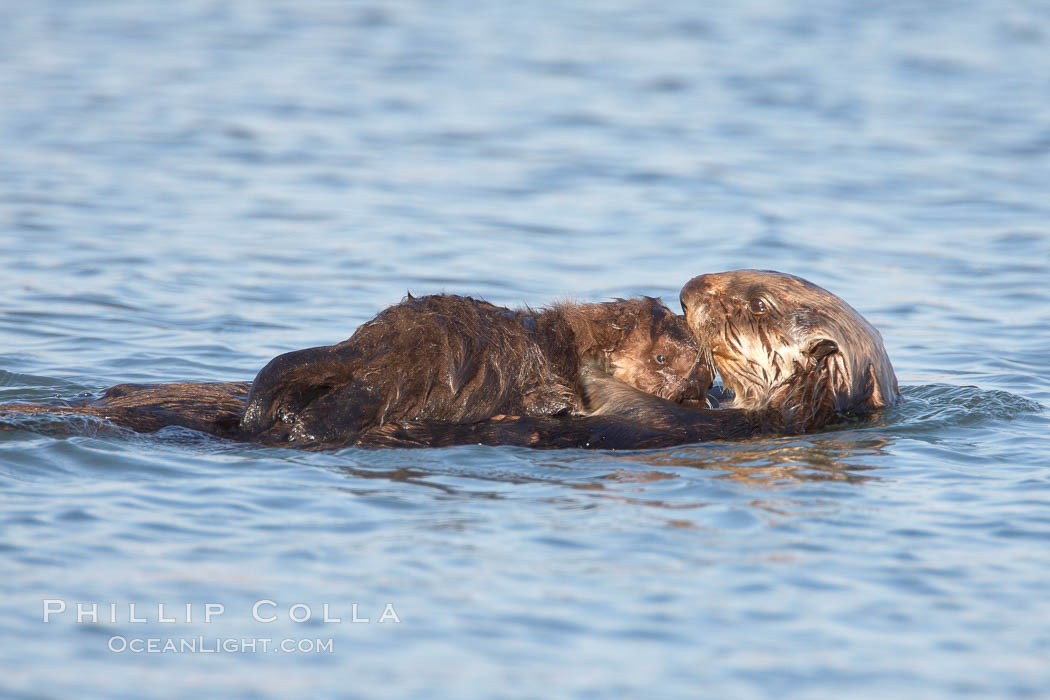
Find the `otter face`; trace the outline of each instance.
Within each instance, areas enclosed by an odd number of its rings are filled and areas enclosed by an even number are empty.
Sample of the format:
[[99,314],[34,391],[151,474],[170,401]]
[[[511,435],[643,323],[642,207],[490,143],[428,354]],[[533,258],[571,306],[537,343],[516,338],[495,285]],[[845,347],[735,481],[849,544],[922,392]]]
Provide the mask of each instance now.
[[675,314],[661,304],[654,303],[651,310],[651,323],[640,320],[617,347],[608,356],[609,371],[612,376],[650,394],[679,403],[688,400],[702,401],[711,385],[714,374],[709,357],[701,352],[683,317]]
[[685,285],[680,297],[689,327],[701,345],[709,347],[726,386],[736,392],[735,407],[757,409],[790,395],[798,402],[824,402],[833,411],[868,410],[895,402],[899,396],[896,378],[879,334],[860,314],[837,296],[801,278],[770,271],[742,270],[697,276]]

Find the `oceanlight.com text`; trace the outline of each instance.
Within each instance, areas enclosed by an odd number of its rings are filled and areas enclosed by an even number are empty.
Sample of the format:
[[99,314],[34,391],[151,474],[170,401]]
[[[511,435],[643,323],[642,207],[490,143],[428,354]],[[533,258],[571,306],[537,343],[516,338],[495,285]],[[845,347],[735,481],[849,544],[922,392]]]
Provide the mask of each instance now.
[[120,654],[147,654],[224,653],[228,654],[247,653],[269,653],[298,654],[334,653],[334,639],[255,638],[189,637],[178,638],[170,637],[149,638],[129,637],[117,635],[110,638],[108,644],[109,651]]

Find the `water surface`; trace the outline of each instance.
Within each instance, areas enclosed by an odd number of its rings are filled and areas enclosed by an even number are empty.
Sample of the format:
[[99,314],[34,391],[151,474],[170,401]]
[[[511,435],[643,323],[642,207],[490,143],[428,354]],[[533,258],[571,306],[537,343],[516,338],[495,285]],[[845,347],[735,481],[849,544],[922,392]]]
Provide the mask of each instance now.
[[[817,434],[624,453],[483,448],[306,452],[223,442],[178,429],[138,436],[98,421],[35,417],[5,422],[0,437],[0,692],[37,697],[508,696],[1044,696],[1050,686],[1050,441],[1048,437],[1050,293],[1050,14],[1042,3],[814,3],[796,9],[757,0],[708,10],[687,2],[500,3],[186,2],[156,4],[45,1],[8,6],[0,29],[0,402],[78,396],[121,382],[248,379],[277,352],[337,341],[405,293],[466,292],[506,305],[651,294],[674,304],[682,284],[698,273],[752,266],[794,272],[841,295],[881,329],[907,399],[875,420]],[[200,638],[332,640],[332,653],[142,653],[111,651],[113,639]],[[101,622],[76,624],[75,603],[99,603]],[[63,600],[70,610],[43,623],[44,600]],[[300,602],[314,615],[306,624],[288,620]],[[207,603],[226,611],[203,623]],[[389,603],[400,621],[378,621]],[[149,621],[130,622],[129,602]],[[160,623],[159,603],[178,621]]]

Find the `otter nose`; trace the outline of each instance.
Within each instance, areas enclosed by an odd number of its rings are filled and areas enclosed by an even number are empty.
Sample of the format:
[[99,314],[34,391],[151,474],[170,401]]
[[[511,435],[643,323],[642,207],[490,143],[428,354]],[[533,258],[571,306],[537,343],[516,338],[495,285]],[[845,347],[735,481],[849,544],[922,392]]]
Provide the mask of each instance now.
[[701,389],[701,385],[697,382],[693,381],[686,381],[678,395],[677,400],[678,403],[689,401],[699,401],[705,396],[705,392]]
[[690,280],[683,288],[680,295],[680,302],[685,313],[688,316],[696,311],[699,306],[703,305],[710,296],[716,293],[714,282],[711,275],[700,275]]

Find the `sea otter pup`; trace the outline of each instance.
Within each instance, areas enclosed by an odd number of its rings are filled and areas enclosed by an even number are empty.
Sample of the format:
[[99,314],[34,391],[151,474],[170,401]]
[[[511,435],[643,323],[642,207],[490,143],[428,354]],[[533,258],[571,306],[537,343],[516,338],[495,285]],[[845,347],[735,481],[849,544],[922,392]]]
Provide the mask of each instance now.
[[241,426],[243,438],[272,443],[354,444],[368,431],[392,422],[415,421],[468,424],[503,415],[535,417],[580,415],[586,411],[577,384],[581,365],[589,361],[626,385],[669,401],[702,400],[714,375],[683,321],[656,299],[647,297],[591,304],[560,303],[541,310],[503,308],[470,297],[437,295],[406,299],[382,312],[341,343],[291,352],[274,358],[254,379]]
[[408,297],[359,328],[350,339],[336,345],[289,352],[274,359],[259,373],[251,387],[246,383],[186,383],[114,386],[97,399],[81,399],[44,404],[0,404],[0,415],[42,413],[91,415],[140,432],[152,432],[167,426],[181,426],[227,438],[272,443],[354,444],[367,431],[395,419],[471,423],[505,413],[529,417],[575,415],[585,411],[576,382],[582,364],[590,361],[626,385],[671,401],[702,400],[714,377],[708,356],[700,352],[682,318],[649,297],[594,304],[557,304],[540,311],[507,309],[466,297],[438,295],[418,298]]
[[582,374],[580,384],[590,416],[556,421],[513,416],[464,426],[419,422],[395,423],[367,436],[365,442],[378,445],[442,445],[466,443],[513,444],[541,447],[645,448],[769,433],[799,433],[817,429],[850,415],[862,415],[900,401],[897,381],[879,332],[841,298],[801,278],[770,271],[740,270],[699,276],[689,281],[682,290],[681,301],[688,325],[702,348],[709,348],[726,387],[735,395],[718,410],[700,410],[643,393],[593,366]]

